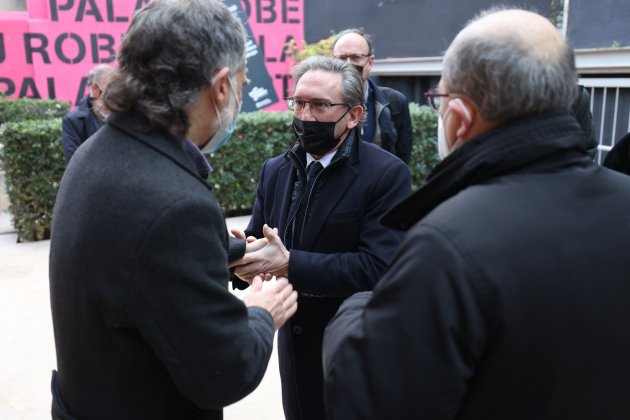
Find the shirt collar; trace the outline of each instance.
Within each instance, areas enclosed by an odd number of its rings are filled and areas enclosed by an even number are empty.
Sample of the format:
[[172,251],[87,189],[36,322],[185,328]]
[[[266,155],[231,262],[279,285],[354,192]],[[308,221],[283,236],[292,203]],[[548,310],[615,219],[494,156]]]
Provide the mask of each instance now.
[[200,176],[204,179],[208,178],[210,172],[212,172],[212,168],[208,161],[194,142],[188,138],[186,138],[183,143],[184,149],[192,159]]
[[[320,165],[321,164],[323,168],[326,168],[330,164],[338,149],[336,149],[328,153],[321,158],[319,160]],[[308,165],[315,160],[311,155],[307,153],[306,155],[307,163],[306,167],[308,168]]]

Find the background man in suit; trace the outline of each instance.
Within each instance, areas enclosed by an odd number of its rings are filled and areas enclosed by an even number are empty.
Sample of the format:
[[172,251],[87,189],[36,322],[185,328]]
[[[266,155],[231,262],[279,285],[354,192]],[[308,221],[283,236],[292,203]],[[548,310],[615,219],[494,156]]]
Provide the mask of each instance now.
[[[237,115],[245,78],[245,39],[243,27],[222,2],[214,0],[154,0],[135,14],[119,52],[119,69],[103,98],[112,113],[105,126],[76,152],[64,174],[57,199],[51,237],[50,286],[58,372],[53,375],[53,418],[95,419],[222,419],[222,407],[237,401],[253,390],[263,378],[272,349],[274,332],[295,312],[297,296],[285,278],[263,289],[260,277],[243,303],[228,291],[228,234],[222,212],[205,178],[210,169],[199,149],[214,150],[229,137],[229,128]],[[248,247],[264,245],[267,241],[251,242]],[[245,241],[241,241],[241,256],[245,250]]]
[[364,84],[365,99],[367,114],[364,122],[360,129],[360,136],[362,140],[376,144],[397,156],[407,164],[410,159],[412,148],[412,128],[408,102],[405,96],[395,89],[376,85],[373,81],[368,78],[375,59],[373,47],[369,36],[358,29],[345,29],[337,35],[333,47],[333,56],[352,64],[361,74]]
[[78,147],[102,126],[108,114],[102,106],[101,96],[106,89],[114,69],[107,65],[103,64],[95,67],[88,73],[87,84],[89,91],[88,95],[79,101],[78,107],[66,114],[62,120],[62,145],[66,162],[68,162]]
[[573,52],[547,18],[527,11],[498,9],[482,15],[460,32],[445,53],[439,89],[427,95],[440,110],[440,141],[445,159],[434,169],[427,184],[384,216],[386,225],[410,230],[393,261],[371,297],[366,293],[348,298],[326,330],[323,358],[329,419],[599,419],[630,419],[628,396],[630,385],[630,304],[630,284],[625,263],[630,245],[630,178],[595,165],[587,154],[586,136],[569,109],[578,91]]
[[288,106],[295,113],[293,126],[298,142],[286,153],[268,160],[262,167],[252,218],[245,233],[260,238],[264,235],[271,243],[259,251],[246,254],[234,273],[246,279],[261,272],[288,277],[299,294],[299,308],[295,316],[279,331],[278,346],[284,409],[287,420],[307,419],[320,420],[324,418],[321,349],[324,328],[344,298],[357,291],[372,289],[399,244],[401,234],[380,224],[379,219],[384,212],[410,193],[410,175],[406,164],[376,145],[358,140],[357,126],[363,114],[362,81],[353,67],[335,58],[318,56],[305,60],[294,68],[292,75],[295,84],[293,97],[288,98]]

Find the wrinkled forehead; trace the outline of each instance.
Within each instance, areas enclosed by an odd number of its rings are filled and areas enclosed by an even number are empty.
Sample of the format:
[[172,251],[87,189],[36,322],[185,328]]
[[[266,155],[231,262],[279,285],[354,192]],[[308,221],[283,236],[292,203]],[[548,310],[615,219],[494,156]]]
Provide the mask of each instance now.
[[339,55],[364,54],[369,53],[369,46],[367,40],[360,35],[355,33],[349,33],[342,36],[336,43],[334,47],[334,54]]
[[309,70],[304,73],[294,86],[294,96],[298,96],[305,99],[309,99],[313,98],[333,100],[335,101],[341,99],[341,74],[317,69],[319,70]]

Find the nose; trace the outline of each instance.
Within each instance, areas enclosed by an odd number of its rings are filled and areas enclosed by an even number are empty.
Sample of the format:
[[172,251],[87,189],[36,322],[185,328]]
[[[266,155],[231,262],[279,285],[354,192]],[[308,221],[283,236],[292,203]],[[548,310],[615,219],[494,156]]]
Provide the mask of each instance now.
[[301,118],[300,119],[304,121],[315,121],[317,120],[312,112],[311,103],[306,103],[302,112]]

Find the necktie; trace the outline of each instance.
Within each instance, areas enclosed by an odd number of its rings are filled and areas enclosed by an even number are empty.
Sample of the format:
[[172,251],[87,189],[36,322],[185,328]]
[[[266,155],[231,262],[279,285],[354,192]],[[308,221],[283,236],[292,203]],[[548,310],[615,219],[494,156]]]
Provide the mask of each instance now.
[[293,244],[292,248],[300,244],[301,236],[305,220],[307,204],[317,176],[323,168],[320,162],[314,161],[307,167],[307,181],[302,196],[298,210],[295,218],[294,227]]

